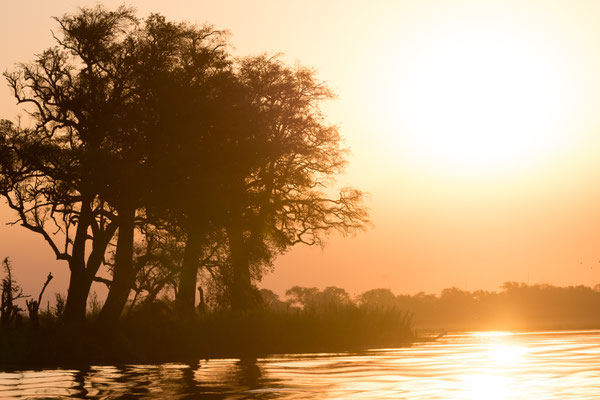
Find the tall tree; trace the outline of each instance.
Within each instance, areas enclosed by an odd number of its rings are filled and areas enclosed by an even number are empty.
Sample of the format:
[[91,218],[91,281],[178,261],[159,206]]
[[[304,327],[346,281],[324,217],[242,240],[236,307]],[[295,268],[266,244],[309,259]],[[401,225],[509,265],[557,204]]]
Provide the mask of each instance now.
[[[93,280],[103,261],[106,248],[116,229],[116,224],[106,217],[106,208],[80,179],[78,161],[73,158],[72,149],[61,148],[58,137],[50,138],[44,133],[40,134],[35,131],[22,131],[6,121],[0,124],[0,191],[10,207],[17,212],[17,220],[11,223],[18,223],[31,231],[41,235],[53,251],[57,259],[67,261],[71,273],[67,300],[63,317],[67,322],[82,322],[85,317],[87,297]],[[91,249],[85,250],[90,241]]]
[[[135,143],[134,151],[143,146],[143,151],[127,157],[125,163],[140,166],[131,170],[135,175],[125,181],[119,193],[130,193],[136,208],[144,208],[146,216],[156,224],[168,226],[183,233],[185,240],[177,298],[190,298],[193,304],[196,290],[195,283],[200,257],[212,248],[211,216],[216,196],[215,184],[218,180],[218,165],[228,159],[218,159],[223,153],[218,150],[226,141],[219,128],[232,103],[225,94],[231,91],[230,64],[225,33],[208,26],[199,27],[183,23],[175,23],[155,14],[148,17],[133,39],[138,65],[135,77],[135,83],[144,100],[140,104],[143,118],[137,122],[141,141]],[[125,247],[118,244],[111,290],[100,318],[115,320],[123,308],[133,281],[134,269],[131,260],[131,241]],[[122,288],[117,290],[114,280],[121,271],[127,271]],[[126,256],[128,263],[119,259],[119,248],[129,250]]]
[[[206,81],[228,65],[224,34],[209,27],[197,27],[169,22],[159,15],[152,15],[141,25],[130,10],[122,6],[113,12],[98,6],[57,18],[60,28],[56,46],[47,50],[32,64],[19,66],[15,72],[5,74],[19,103],[33,105],[34,129],[17,131],[4,126],[6,149],[13,156],[5,163],[3,188],[11,206],[19,212],[21,223],[30,229],[42,234],[55,251],[57,258],[69,261],[72,283],[65,317],[70,319],[69,304],[78,303],[77,320],[85,311],[85,299],[109,241],[118,227],[115,260],[109,294],[99,318],[105,323],[114,322],[121,313],[134,282],[133,248],[136,217],[145,206],[156,211],[178,182],[178,176],[169,174],[182,168],[177,164],[188,142],[201,149],[211,124],[204,120],[216,107],[207,107],[209,98],[215,97]],[[64,233],[76,231],[72,236],[65,235],[65,251],[61,250],[47,230],[47,221],[55,222],[57,213],[61,213]],[[87,241],[97,236],[99,240],[93,240],[93,267],[88,269],[84,262]],[[193,230],[188,239],[193,242],[196,236]],[[152,206],[144,199],[155,198]],[[187,160],[195,162],[189,151]]]
[[[322,245],[324,236],[333,229],[347,233],[364,227],[368,223],[362,192],[354,189],[343,189],[336,198],[327,197],[324,192],[333,175],[341,171],[345,163],[341,140],[336,127],[326,124],[319,107],[321,102],[333,96],[326,86],[314,77],[314,71],[301,67],[291,68],[275,58],[260,56],[238,60],[226,82],[219,82],[217,107],[211,114],[211,133],[199,147],[190,146],[200,161],[188,169],[188,174],[194,177],[189,186],[184,185],[189,203],[182,211],[194,230],[209,228],[214,237],[222,237],[228,250],[219,260],[220,272],[215,275],[229,290],[229,305],[237,311],[251,306],[260,298],[253,285],[271,265],[276,256],[295,244]],[[195,254],[183,264],[191,267],[182,271],[177,302],[180,310],[193,311],[198,262]]]
[[[92,281],[103,260],[106,247],[117,227],[114,215],[101,195],[106,192],[105,166],[109,165],[103,152],[107,146],[106,139],[124,119],[123,113],[131,99],[131,92],[127,85],[129,71],[127,57],[118,58],[118,66],[110,63],[115,49],[113,44],[126,28],[136,23],[130,10],[122,7],[113,12],[99,8],[83,9],[76,16],[67,15],[56,19],[61,29],[56,37],[57,45],[44,51],[32,64],[20,64],[13,73],[4,73],[19,104],[29,105],[33,128],[25,130],[4,130],[6,150],[12,154],[2,165],[3,182],[2,189],[10,207],[17,211],[20,223],[27,228],[42,235],[51,247],[57,258],[68,262],[71,273],[68,295],[64,318],[70,321],[84,320],[86,303]],[[64,246],[57,242],[58,238],[50,230],[53,223],[61,233]],[[91,240],[92,251],[86,249]]]
[[[229,151],[239,140],[241,130],[251,130],[252,120],[244,117],[243,103],[239,101],[241,88],[232,73],[225,32],[217,31],[210,27],[199,28],[185,24],[176,24],[154,15],[147,23],[145,44],[138,46],[145,49],[146,58],[143,85],[154,98],[155,133],[148,153],[147,168],[152,196],[145,204],[149,216],[159,224],[165,224],[183,233],[185,243],[179,278],[176,302],[180,314],[187,315],[194,311],[197,274],[202,259],[211,259],[219,234],[217,216],[222,203],[223,170],[228,164],[238,162]],[[160,65],[155,62],[158,54],[169,54],[170,58]]]
[[345,153],[337,127],[327,124],[320,109],[321,102],[334,96],[325,84],[316,79],[314,71],[303,67],[289,67],[275,57],[260,56],[243,59],[237,72],[239,79],[247,89],[252,103],[259,112],[261,132],[253,136],[254,162],[240,165],[228,180],[227,215],[225,226],[230,253],[228,269],[231,308],[240,310],[251,307],[256,298],[252,283],[261,278],[263,270],[271,266],[274,258],[296,244],[322,245],[325,235],[332,231],[347,233],[364,228],[368,222],[367,212],[363,204],[363,193],[353,188],[343,188],[335,198],[325,194],[333,176],[341,172],[345,164]]

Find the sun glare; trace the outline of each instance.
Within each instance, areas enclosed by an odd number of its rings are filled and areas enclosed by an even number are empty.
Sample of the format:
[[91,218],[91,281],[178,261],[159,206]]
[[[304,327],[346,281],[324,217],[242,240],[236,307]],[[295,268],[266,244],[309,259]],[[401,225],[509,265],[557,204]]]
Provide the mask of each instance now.
[[514,334],[512,332],[504,331],[479,331],[473,333],[472,336],[477,337],[501,337],[510,336]]
[[475,374],[462,377],[466,389],[461,394],[461,398],[465,398],[475,400],[506,400],[514,397],[512,392],[511,394],[511,380],[509,377],[503,376],[483,374]]
[[472,15],[459,18],[448,18],[439,23],[423,28],[421,33],[398,42],[398,56],[386,67],[388,71],[382,79],[387,82],[382,107],[395,149],[412,162],[439,171],[467,173],[485,173],[527,168],[549,159],[566,150],[576,124],[577,103],[580,99],[578,77],[571,55],[556,43],[561,41],[547,32],[537,32],[534,26],[522,26],[509,15],[492,19],[479,19]]
[[498,366],[509,365],[514,365],[522,361],[526,353],[526,349],[522,347],[514,345],[500,344],[490,346],[490,347],[487,353],[488,357]]

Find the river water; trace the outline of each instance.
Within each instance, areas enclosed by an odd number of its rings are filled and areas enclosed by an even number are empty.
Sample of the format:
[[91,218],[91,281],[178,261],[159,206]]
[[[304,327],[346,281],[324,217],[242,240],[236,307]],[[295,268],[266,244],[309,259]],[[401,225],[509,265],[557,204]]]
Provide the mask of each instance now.
[[448,335],[436,342],[417,344],[409,348],[372,350],[359,353],[280,355],[254,360],[209,360],[191,364],[93,366],[79,370],[53,370],[0,372],[0,399],[46,398],[115,399],[342,399],[480,399],[490,400],[511,399],[600,399],[600,330],[526,333],[482,332]]

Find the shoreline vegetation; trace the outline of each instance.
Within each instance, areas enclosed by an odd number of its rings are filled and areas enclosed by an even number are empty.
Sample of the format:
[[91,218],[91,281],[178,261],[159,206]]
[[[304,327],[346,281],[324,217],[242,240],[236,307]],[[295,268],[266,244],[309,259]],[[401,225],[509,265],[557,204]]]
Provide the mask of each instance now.
[[285,301],[268,289],[258,291],[259,299],[257,308],[237,313],[221,307],[207,295],[208,302],[199,304],[193,316],[182,321],[174,311],[176,306],[173,300],[166,298],[141,303],[127,309],[118,325],[107,330],[96,322],[101,305],[95,296],[91,297],[87,323],[74,326],[61,321],[62,296],[58,295],[56,305],[40,312],[38,325],[22,313],[7,326],[0,327],[0,366],[4,369],[12,369],[117,364],[152,364],[168,362],[192,362],[199,359],[218,358],[254,359],[274,354],[349,352],[375,348],[388,348],[409,346],[419,342],[435,340],[449,332],[468,331],[528,331],[600,328],[600,317],[596,311],[600,308],[600,286],[593,288],[582,286],[560,287],[507,282],[499,292],[477,291],[471,292],[453,288],[445,289],[438,295],[395,295],[388,289],[373,289],[353,298],[344,289],[333,287],[322,289],[296,286],[288,290]]
[[[0,358],[0,365],[4,370],[11,369],[118,364],[154,364],[170,362],[189,362],[200,359],[225,358],[251,359],[276,354],[346,352],[363,350],[374,347],[385,348],[409,346],[414,342],[413,332],[404,326],[389,327],[395,323],[382,320],[391,316],[388,312],[376,316],[358,311],[333,314],[319,314],[268,312],[256,311],[245,315],[207,314],[190,323],[182,324],[152,321],[123,323],[117,331],[104,332],[91,325],[79,328],[76,333],[71,329],[55,324],[33,330],[26,326],[0,332],[2,354]],[[404,324],[402,320],[394,325]]]
[[398,309],[360,307],[353,304],[330,304],[322,308],[276,308],[264,306],[238,314],[227,310],[205,310],[186,320],[177,319],[172,311],[173,302],[159,301],[136,309],[109,331],[94,322],[97,316],[89,315],[90,322],[80,326],[66,325],[52,312],[41,312],[39,326],[35,327],[27,317],[21,319],[16,325],[0,329],[0,366],[4,369],[16,369],[24,367],[62,367],[97,364],[134,364],[174,362],[188,362],[193,360],[213,358],[255,358],[274,354],[360,351],[369,348],[398,347],[409,346],[418,340],[413,331],[410,314]]

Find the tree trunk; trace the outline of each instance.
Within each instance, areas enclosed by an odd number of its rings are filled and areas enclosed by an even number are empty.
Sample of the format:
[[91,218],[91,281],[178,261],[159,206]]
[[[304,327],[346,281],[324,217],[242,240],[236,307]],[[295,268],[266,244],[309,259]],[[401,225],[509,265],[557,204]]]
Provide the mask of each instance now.
[[64,313],[62,317],[65,322],[72,323],[76,323],[83,322],[86,317],[87,301],[93,280],[104,260],[104,255],[109,242],[113,235],[115,230],[115,225],[111,225],[98,237],[94,237],[93,247],[87,261],[87,267],[80,255],[78,259],[72,258],[69,265],[71,273],[65,308]]
[[195,310],[197,276],[199,265],[199,259],[202,236],[200,232],[196,229],[191,229],[188,235],[182,265],[176,299],[176,305],[178,313],[182,317],[188,317],[194,314]]
[[118,212],[119,228],[112,282],[106,301],[99,315],[99,324],[107,326],[111,326],[117,323],[125,306],[135,279],[135,273],[133,265],[133,252],[135,208],[129,205],[118,208]]
[[227,231],[228,235],[231,259],[232,272],[230,292],[230,300],[232,311],[244,311],[254,307],[255,302],[251,280],[249,257],[242,231],[236,227],[230,227]]
[[63,320],[68,323],[80,323],[85,321],[86,313],[87,300],[91,287],[92,279],[86,272],[83,266],[72,267],[71,271],[69,285],[65,307],[62,317]]
[[83,196],[79,218],[75,236],[73,243],[73,249],[71,258],[69,262],[70,278],[65,307],[62,317],[63,321],[70,323],[79,323],[85,321],[87,299],[91,286],[92,280],[87,276],[85,266],[86,246],[88,231],[92,219],[89,196]]

